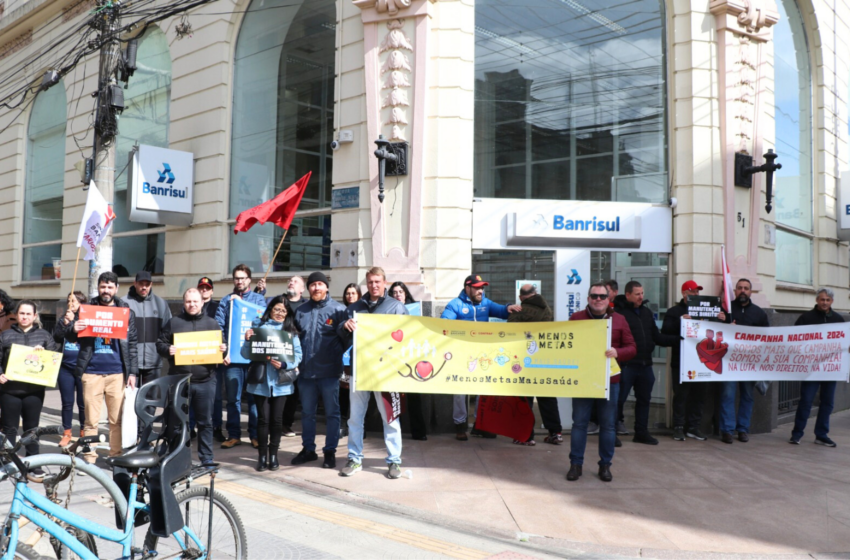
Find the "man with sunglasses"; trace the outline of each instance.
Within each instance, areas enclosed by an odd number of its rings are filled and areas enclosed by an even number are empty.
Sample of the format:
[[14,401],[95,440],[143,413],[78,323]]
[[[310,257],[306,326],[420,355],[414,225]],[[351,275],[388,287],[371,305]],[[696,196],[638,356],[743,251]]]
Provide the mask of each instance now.
[[[620,373],[610,377],[608,399],[572,398],[573,422],[571,437],[570,468],[566,477],[568,481],[575,481],[581,477],[589,422],[592,410],[596,409],[599,422],[599,478],[604,482],[610,482],[613,478],[610,469],[614,454],[616,437],[615,424],[619,392]],[[637,348],[628,324],[623,316],[609,309],[609,291],[604,283],[595,283],[590,286],[588,293],[588,304],[586,309],[572,314],[569,320],[611,320],[611,347],[606,350],[605,357],[617,359],[618,362],[627,362],[636,356]]]
[[[224,378],[227,397],[227,425],[228,439],[220,446],[226,450],[241,444],[241,410],[243,391],[246,381],[248,364],[232,364],[226,357],[223,364],[225,368]],[[231,307],[233,299],[241,299],[246,302],[261,306],[266,307],[265,298],[260,294],[251,290],[252,271],[247,265],[239,264],[232,271],[233,283],[234,287],[233,292],[222,298],[216,313],[216,320],[223,331],[223,342],[228,345],[229,324]],[[249,408],[248,430],[252,445],[256,449],[260,446],[257,437],[257,410],[250,393],[244,392],[245,402]]]

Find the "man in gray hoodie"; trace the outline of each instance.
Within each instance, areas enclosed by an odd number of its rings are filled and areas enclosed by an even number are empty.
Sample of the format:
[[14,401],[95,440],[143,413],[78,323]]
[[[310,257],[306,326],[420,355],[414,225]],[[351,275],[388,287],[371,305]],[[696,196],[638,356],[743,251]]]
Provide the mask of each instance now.
[[150,272],[142,270],[136,274],[134,285],[129,290],[126,302],[135,315],[135,323],[138,339],[139,386],[150,381],[157,379],[161,374],[162,360],[156,348],[156,344],[163,326],[173,317],[167,303],[161,298],[152,293],[152,277]]

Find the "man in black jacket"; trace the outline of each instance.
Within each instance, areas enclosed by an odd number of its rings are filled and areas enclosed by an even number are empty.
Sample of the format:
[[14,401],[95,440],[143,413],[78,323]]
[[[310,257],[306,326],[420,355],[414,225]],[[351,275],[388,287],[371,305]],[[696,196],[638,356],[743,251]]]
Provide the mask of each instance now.
[[679,345],[679,335],[661,334],[657,326],[652,311],[645,305],[649,302],[644,299],[644,289],[638,281],[629,281],[625,287],[625,294],[617,296],[614,301],[614,311],[624,316],[629,326],[637,347],[637,354],[635,358],[622,364],[622,373],[618,407],[617,433],[623,435],[629,434],[624,425],[624,405],[633,386],[636,402],[635,407],[634,442],[652,445],[658,445],[658,440],[650,435],[648,427],[651,395],[655,380],[652,362],[652,354],[656,346],[674,347]]
[[[699,428],[701,422],[704,403],[704,388],[702,383],[682,383],[680,368],[680,344],[674,344],[671,348],[671,363],[670,374],[672,378],[674,396],[673,401],[673,422],[674,432],[673,439],[677,441],[684,441],[687,436],[702,442],[707,439]],[[698,285],[694,280],[684,282],[681,288],[682,298],[677,304],[667,310],[662,326],[661,333],[668,335],[680,337],[681,325],[681,319],[689,319],[687,301],[688,296],[698,296],[703,287]],[[726,316],[722,312],[718,318],[721,322],[725,322]],[[686,413],[687,411],[687,427],[685,427]]]
[[[222,365],[216,366],[216,393],[212,412],[213,438],[220,442],[227,441],[227,436],[222,432],[223,422],[223,401],[222,392],[224,389],[224,374],[226,367]],[[208,277],[204,276],[198,280],[197,288],[201,295],[203,303],[203,313],[215,320],[217,311],[219,306],[219,301],[213,299],[214,291],[214,282]],[[190,414],[190,426],[194,435],[194,416]]]
[[[829,447],[836,447],[836,443],[828,437],[829,427],[829,419],[834,407],[834,397],[836,389],[836,381],[802,381],[800,391],[800,398],[796,412],[795,423],[789,443],[799,445],[805,429],[815,395],[820,388],[820,403],[815,428],[815,443]],[[811,310],[802,314],[794,325],[818,325],[828,323],[844,323],[845,319],[831,308],[834,297],[833,291],[827,288],[822,288],[817,292],[816,306]]]
[[127,295],[126,302],[135,315],[136,329],[138,338],[139,386],[156,379],[161,375],[162,361],[157,351],[156,344],[162,327],[172,316],[168,304],[161,298],[153,293],[151,273],[143,270],[136,274],[134,285],[130,287]]
[[[212,412],[216,393],[218,388],[216,376],[217,364],[175,365],[174,357],[177,351],[174,341],[174,334],[181,333],[211,331],[220,332],[219,324],[203,312],[203,297],[198,289],[190,288],[184,294],[183,300],[184,306],[183,312],[166,323],[161,330],[156,346],[160,356],[170,360],[169,375],[191,375],[189,390],[189,403],[198,427],[198,452],[201,463],[205,465],[213,463],[213,439]],[[226,344],[221,344],[219,349],[223,355],[227,350]]]
[[[749,442],[749,432],[754,402],[753,397],[755,381],[741,381],[739,382],[722,382],[720,400],[720,423],[721,439],[724,443],[732,444],[734,440],[732,432],[737,431],[739,442]],[[733,324],[757,327],[769,327],[769,319],[764,310],[751,301],[752,284],[747,278],[741,278],[735,286],[735,299],[731,304],[730,316]],[[736,389],[740,388],[740,398],[736,416],[735,403]]]
[[[104,400],[106,401],[109,429],[110,457],[120,455],[122,451],[121,417],[124,385],[135,387],[138,370],[137,339],[134,313],[130,309],[127,327],[127,338],[123,340],[103,337],[78,337],[78,333],[86,329],[87,321],[79,318],[79,310],[74,320],[66,326],[67,339],[80,345],[75,375],[82,378],[86,416],[83,436],[96,436]],[[108,270],[98,277],[98,296],[91,300],[90,305],[130,308],[128,304],[116,296],[118,289],[118,276]],[[93,450],[83,457],[88,462],[94,463],[98,455]]]

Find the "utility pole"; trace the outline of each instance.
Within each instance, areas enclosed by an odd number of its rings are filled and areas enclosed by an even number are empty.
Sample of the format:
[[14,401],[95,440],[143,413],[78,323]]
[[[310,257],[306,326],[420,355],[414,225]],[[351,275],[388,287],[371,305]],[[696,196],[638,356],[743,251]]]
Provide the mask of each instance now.
[[[112,205],[114,200],[115,138],[117,134],[117,115],[124,107],[123,92],[117,81],[117,73],[119,62],[123,60],[118,34],[119,24],[119,4],[110,0],[98,0],[94,24],[99,27],[101,46],[99,64],[99,71],[93,153],[94,171],[93,175],[94,181],[107,203]],[[113,266],[113,247],[111,229],[96,248],[95,258],[90,261],[88,293],[93,297],[97,292],[97,279],[102,272],[111,271]]]

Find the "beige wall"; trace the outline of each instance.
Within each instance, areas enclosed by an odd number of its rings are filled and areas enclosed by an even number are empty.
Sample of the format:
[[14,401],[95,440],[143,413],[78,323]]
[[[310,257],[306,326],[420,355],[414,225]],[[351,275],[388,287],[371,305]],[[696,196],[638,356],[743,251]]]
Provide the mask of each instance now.
[[[166,240],[165,285],[155,288],[160,295],[176,299],[203,274],[216,279],[228,276],[230,132],[234,44],[243,14],[192,16],[193,38],[176,40],[173,20],[160,23],[170,43],[173,65],[170,147],[195,153],[195,223],[189,228],[167,227]],[[669,0],[667,6],[670,169],[675,195],[673,297],[682,281],[694,277],[711,291],[718,290],[719,247],[725,240],[726,219],[718,106],[720,97],[715,22],[707,0]],[[421,265],[425,287],[437,301],[454,297],[471,265],[471,231],[474,58],[474,0],[442,0],[432,4],[427,56],[427,100],[425,136],[423,149],[424,173],[421,214]],[[815,283],[836,289],[836,307],[848,310],[848,245],[836,242],[836,173],[848,167],[848,85],[850,8],[842,1],[831,2],[799,0],[807,24],[815,79],[815,235]],[[16,298],[58,299],[70,290],[77,229],[85,198],[75,165],[82,157],[72,138],[86,130],[93,100],[87,95],[96,88],[96,58],[91,59],[64,79],[69,105],[66,151],[63,280],[20,284],[21,239],[27,114],[0,110],[0,265],[0,286]],[[362,10],[347,0],[338,1],[335,127],[354,131],[354,141],[334,153],[334,188],[360,186],[360,208],[333,213],[332,242],[357,244],[357,267],[341,268],[331,273],[333,296],[349,281],[364,282],[364,271],[373,263],[369,171],[375,136],[367,128]],[[16,11],[7,11],[0,23],[0,47],[32,28],[32,43],[0,61],[0,68],[33,55],[82,18],[53,22],[49,30],[42,26],[73,1],[32,0]],[[805,309],[813,302],[813,290],[793,291],[774,282],[775,251],[764,243],[764,229],[775,217],[764,212],[762,199],[761,221],[753,231],[758,237],[758,273],[769,305],[781,309]],[[765,148],[775,146],[771,109],[761,114]],[[199,12],[244,11],[250,2],[242,0],[234,3],[214,3]],[[81,262],[78,285],[85,285],[87,263]],[[283,276],[273,280],[272,292],[283,290]],[[766,107],[772,106],[772,83],[765,90]],[[81,143],[89,155],[91,131]],[[33,69],[33,79],[40,79],[43,69]]]

